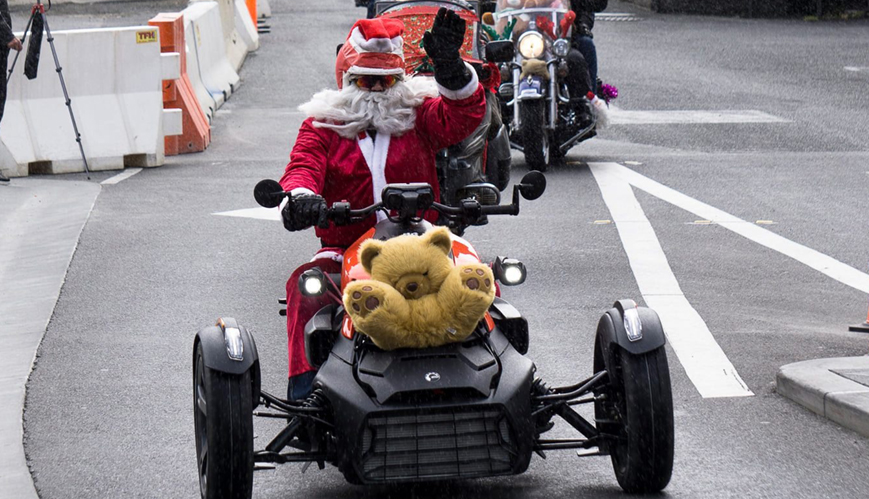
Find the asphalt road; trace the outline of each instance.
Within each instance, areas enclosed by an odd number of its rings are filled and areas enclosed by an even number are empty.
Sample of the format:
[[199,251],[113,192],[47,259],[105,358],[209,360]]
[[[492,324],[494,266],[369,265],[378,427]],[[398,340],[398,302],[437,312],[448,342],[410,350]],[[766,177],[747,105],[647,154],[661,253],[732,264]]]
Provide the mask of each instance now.
[[[272,2],[271,32],[242,69],[243,84],[216,115],[210,148],[205,153],[167,158],[167,164],[102,189],[81,238],[27,390],[25,447],[41,498],[196,497],[198,493],[191,396],[191,347],[194,333],[220,316],[233,316],[253,329],[261,356],[265,389],[281,394],[286,384],[286,335],[276,302],[293,267],[307,260],[318,245],[312,233],[288,234],[277,222],[217,216],[213,213],[255,207],[251,192],[258,179],[280,177],[302,116],[294,109],[318,89],[334,85],[334,50],[362,11],[347,0]],[[503,293],[529,320],[532,341],[529,353],[551,383],[571,383],[590,374],[594,328],[599,315],[620,297],[643,301],[615,223],[599,223],[612,217],[587,163],[616,162],[681,193],[749,222],[770,221],[761,227],[864,272],[869,271],[869,147],[866,140],[869,111],[869,21],[836,23],[656,15],[613,0],[607,12],[637,12],[638,21],[599,21],[595,28],[602,78],[620,87],[619,110],[756,110],[783,119],[776,123],[615,125],[570,152],[565,165],[550,168],[548,190],[540,200],[524,203],[520,217],[500,217],[466,235],[485,259],[504,254],[524,260],[529,270],[528,283]],[[676,416],[676,457],[673,477],[664,497],[857,497],[869,494],[869,441],[820,418],[774,393],[774,374],[781,365],[808,359],[866,354],[867,338],[846,329],[866,316],[867,295],[717,224],[696,223],[699,217],[640,189],[634,190],[684,294],[755,396],[736,398],[701,398],[673,350],[669,350]],[[579,458],[566,451],[535,459],[524,476],[416,487],[360,488],[345,483],[337,471],[287,465],[256,474],[254,498],[323,497],[620,497],[608,457]],[[274,435],[275,425],[256,423],[258,447]],[[54,30],[75,23],[75,16],[52,18]],[[524,160],[514,155],[514,179],[525,173]],[[106,12],[91,24],[116,19]]]

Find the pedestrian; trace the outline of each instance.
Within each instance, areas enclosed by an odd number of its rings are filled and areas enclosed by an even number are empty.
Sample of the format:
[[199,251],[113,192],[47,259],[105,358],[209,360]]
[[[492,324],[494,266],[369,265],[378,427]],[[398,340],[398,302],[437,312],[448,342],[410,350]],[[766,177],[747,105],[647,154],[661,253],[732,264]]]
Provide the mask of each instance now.
[[306,360],[304,330],[307,323],[326,302],[315,297],[302,297],[297,285],[300,274],[315,266],[327,273],[340,272],[344,250],[372,227],[384,214],[372,215],[363,222],[346,226],[320,226],[326,205],[343,200],[358,208],[379,202],[383,187],[389,183],[425,182],[431,185],[437,199],[439,192],[435,159],[437,151],[461,141],[479,125],[486,110],[484,91],[473,68],[461,60],[459,50],[464,41],[465,21],[452,11],[440,8],[430,32],[424,35],[424,49],[433,61],[435,84],[425,78],[405,79],[402,33],[405,25],[399,20],[375,18],[357,21],[338,55],[336,77],[339,90],[323,90],[299,108],[308,116],[302,125],[280,183],[293,197],[281,211],[286,230],[297,231],[315,226],[322,247],[313,260],[299,267],[286,282],[289,372],[288,399],[299,399],[308,396],[315,372]]
[[[0,0],[0,76],[0,107],[0,121],[2,121],[5,106],[7,83],[7,62],[10,50],[20,51],[22,48],[22,43],[14,34],[11,27],[11,17],[8,5],[8,0]],[[0,182],[8,183],[9,179],[0,171]]]

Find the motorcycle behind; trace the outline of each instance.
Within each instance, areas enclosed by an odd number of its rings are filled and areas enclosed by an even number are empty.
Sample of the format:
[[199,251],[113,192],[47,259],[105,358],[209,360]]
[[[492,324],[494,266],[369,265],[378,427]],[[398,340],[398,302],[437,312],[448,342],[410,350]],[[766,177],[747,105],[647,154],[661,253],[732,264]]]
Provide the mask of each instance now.
[[543,171],[553,162],[563,157],[571,147],[594,136],[596,123],[585,95],[571,95],[567,82],[568,59],[571,49],[570,36],[575,15],[570,9],[570,0],[537,0],[531,3],[518,0],[497,0],[492,17],[484,17],[494,25],[484,27],[491,40],[487,46],[487,51],[503,50],[498,46],[507,44],[515,46],[515,58],[501,65],[501,83],[499,91],[504,119],[508,122],[512,147],[523,152],[529,169]]
[[[486,92],[487,109],[481,124],[461,142],[439,152],[436,159],[442,201],[449,206],[457,206],[462,199],[473,197],[485,205],[499,204],[501,198],[497,193],[506,189],[510,180],[511,154],[507,127],[502,123],[500,102],[497,94],[500,73],[495,61],[489,58],[483,47],[479,17],[480,7],[478,0],[370,0],[375,9],[376,16],[401,20],[405,24],[404,51],[407,76],[415,78],[433,78],[433,67],[422,45],[423,34],[430,29],[439,8],[446,8],[454,11],[467,23],[464,43],[461,49],[461,57],[474,68]],[[479,184],[490,184],[496,187],[495,191],[485,188]],[[507,60],[513,60],[511,51]]]

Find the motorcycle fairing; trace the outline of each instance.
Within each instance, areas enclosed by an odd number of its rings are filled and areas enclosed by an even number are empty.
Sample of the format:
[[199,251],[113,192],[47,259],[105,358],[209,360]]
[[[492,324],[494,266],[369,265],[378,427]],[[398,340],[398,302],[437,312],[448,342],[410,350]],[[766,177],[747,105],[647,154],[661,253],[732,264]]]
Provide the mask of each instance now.
[[[354,341],[339,336],[332,354],[315,377],[314,386],[323,390],[333,409],[335,434],[340,452],[336,463],[340,469],[352,468],[363,483],[395,482],[522,473],[527,469],[533,448],[534,426],[531,414],[531,385],[535,368],[531,361],[514,350],[497,328],[488,335],[488,348],[478,339],[470,340],[471,344],[454,344],[436,349],[383,352],[382,356],[365,353],[371,360],[361,359],[359,369],[334,353]],[[493,413],[502,437],[484,449],[478,462],[450,462],[452,471],[437,473],[423,469],[423,457],[404,475],[407,465],[389,465],[376,467],[372,464],[379,454],[393,451],[391,442],[382,443],[386,430],[378,431],[379,425],[388,424],[388,434],[410,435],[408,442],[429,438],[434,427],[429,425],[426,418],[445,420],[456,433],[456,438],[446,438],[445,443],[458,447],[464,442],[458,437],[464,418]],[[486,467],[486,449],[491,457],[496,450],[509,458],[502,468]],[[435,382],[424,379],[432,372],[441,377]],[[475,388],[488,385],[485,395]],[[460,460],[459,449],[455,449],[456,461]],[[384,463],[394,462],[386,455]],[[464,391],[466,397],[455,398]],[[356,378],[355,384],[346,382]]]

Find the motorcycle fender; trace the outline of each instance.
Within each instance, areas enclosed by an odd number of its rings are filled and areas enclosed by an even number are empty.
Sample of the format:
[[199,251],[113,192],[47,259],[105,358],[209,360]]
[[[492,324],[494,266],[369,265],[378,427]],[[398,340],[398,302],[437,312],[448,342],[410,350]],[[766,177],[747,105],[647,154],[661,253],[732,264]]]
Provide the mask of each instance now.
[[[666,338],[659,317],[655,311],[646,307],[637,307],[632,300],[620,300],[600,318],[597,330],[600,340],[613,347],[617,346],[634,355],[642,354],[652,351],[666,344]],[[636,308],[641,326],[642,336],[633,342],[629,337],[624,322],[625,310]]]
[[[237,321],[232,318],[226,317],[222,319],[224,327],[217,325],[204,328],[197,333],[194,343],[194,352],[197,344],[201,343],[205,364],[209,369],[230,374],[241,374],[255,366],[257,373],[259,369],[258,354],[255,342],[247,328],[238,325]],[[241,360],[230,359],[227,349],[224,328],[238,328],[243,347]]]
[[509,139],[509,134],[506,125],[502,125],[494,139],[489,142],[489,148],[488,153],[490,158],[494,160],[502,160],[511,158],[511,153]]
[[305,327],[305,349],[308,362],[313,368],[318,368],[325,362],[333,348],[336,340],[340,335],[340,329],[343,316],[343,308],[336,304],[330,304],[319,310],[309,321]]

